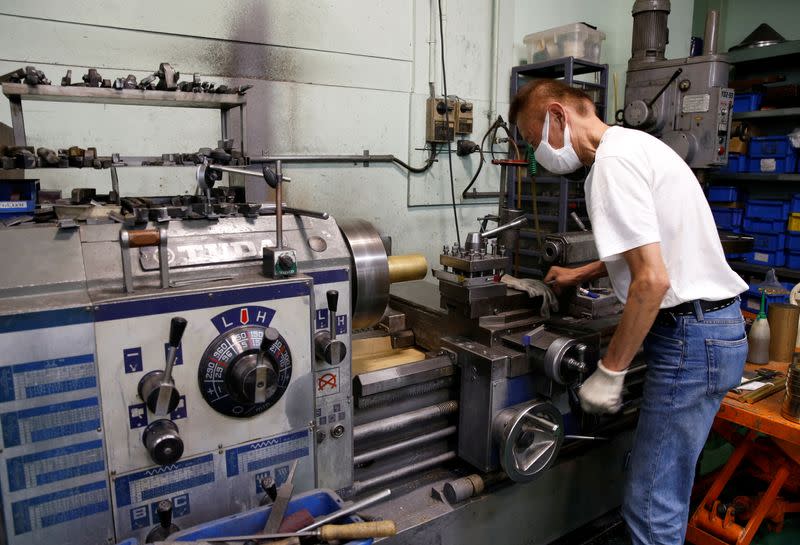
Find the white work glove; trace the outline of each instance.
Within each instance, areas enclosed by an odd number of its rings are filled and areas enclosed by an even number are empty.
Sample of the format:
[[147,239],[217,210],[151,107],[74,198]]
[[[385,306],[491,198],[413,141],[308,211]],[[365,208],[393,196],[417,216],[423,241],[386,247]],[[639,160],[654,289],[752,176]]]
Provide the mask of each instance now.
[[582,409],[588,413],[615,413],[619,411],[622,405],[622,392],[624,380],[627,370],[613,371],[606,368],[600,359],[596,371],[583,383],[578,392]]
[[551,311],[558,312],[559,308],[558,301],[552,289],[541,280],[529,279],[519,279],[510,275],[506,274],[501,278],[501,282],[514,289],[528,293],[530,297],[542,297],[543,301],[540,310],[540,315],[542,318],[549,319]]

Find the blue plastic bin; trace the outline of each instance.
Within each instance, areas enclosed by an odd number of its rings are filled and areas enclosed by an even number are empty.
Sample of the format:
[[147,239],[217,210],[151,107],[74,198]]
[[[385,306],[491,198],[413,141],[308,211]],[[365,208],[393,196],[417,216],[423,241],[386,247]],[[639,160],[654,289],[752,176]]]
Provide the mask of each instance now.
[[785,263],[785,251],[782,249],[777,251],[756,251],[746,254],[745,260],[750,263],[775,267],[783,267]]
[[738,191],[736,187],[732,186],[713,186],[709,188],[708,197],[708,202],[735,202],[738,197]]
[[743,172],[747,170],[748,161],[746,155],[735,153],[729,153],[727,164],[719,168],[719,173],[728,174]]
[[792,269],[800,269],[800,252],[790,252],[792,251],[786,253],[786,260],[785,267]]
[[800,213],[800,194],[795,194],[792,199],[790,207],[790,212],[793,213]]
[[35,209],[38,190],[38,180],[20,180],[6,181],[0,180],[0,214],[19,214],[29,212]]
[[743,229],[750,233],[766,233],[764,234],[783,232],[786,230],[786,220],[759,219],[755,218],[747,218],[745,217],[743,221]]
[[733,112],[736,113],[754,111],[759,109],[762,101],[762,93],[736,93],[734,97]]
[[[742,294],[741,299],[741,309],[758,314],[760,307],[761,293],[758,289],[759,283],[750,283],[748,291]],[[774,295],[766,294],[765,302],[767,309],[770,303],[789,303],[789,293],[781,295]],[[782,283],[783,287],[790,291],[794,285],[789,283]]]
[[793,234],[790,232],[786,237],[786,249],[793,252],[800,252],[800,234]]
[[116,544],[118,545],[139,545],[138,540],[134,538],[130,538],[118,543]]
[[[264,506],[195,526],[171,535],[170,540],[179,541],[197,541],[209,538],[254,534],[263,532],[264,527],[271,511],[271,506]],[[329,514],[341,508],[342,500],[333,491],[324,489],[316,489],[294,497],[290,503],[286,512],[287,516],[306,508],[316,518]],[[335,522],[338,523],[359,522],[362,520],[352,516],[347,516]],[[350,545],[369,545],[373,544],[373,539],[346,542]]]
[[711,209],[716,225],[722,229],[737,231],[741,228],[744,209],[739,208],[711,207]]
[[745,209],[745,218],[769,219],[786,221],[788,217],[790,208],[790,202],[781,200],[760,200],[752,199],[747,201]]
[[789,155],[793,155],[794,151],[789,140],[788,136],[755,136],[750,138],[748,149],[748,156],[752,158],[777,157],[785,157]]
[[784,249],[786,245],[786,236],[783,232],[779,233],[771,232],[773,233],[746,233],[754,236],[754,250],[775,251]]
[[797,159],[794,154],[786,157],[770,158],[749,158],[746,172],[772,174],[795,173],[797,166]]

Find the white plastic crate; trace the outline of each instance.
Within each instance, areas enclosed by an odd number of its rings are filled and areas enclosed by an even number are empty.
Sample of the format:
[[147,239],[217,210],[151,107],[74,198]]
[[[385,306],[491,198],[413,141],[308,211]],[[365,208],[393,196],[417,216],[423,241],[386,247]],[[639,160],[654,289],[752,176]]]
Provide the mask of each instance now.
[[531,63],[570,56],[598,63],[600,58],[601,42],[606,39],[605,33],[594,29],[583,23],[570,24],[527,35],[522,39],[528,50],[528,62]]

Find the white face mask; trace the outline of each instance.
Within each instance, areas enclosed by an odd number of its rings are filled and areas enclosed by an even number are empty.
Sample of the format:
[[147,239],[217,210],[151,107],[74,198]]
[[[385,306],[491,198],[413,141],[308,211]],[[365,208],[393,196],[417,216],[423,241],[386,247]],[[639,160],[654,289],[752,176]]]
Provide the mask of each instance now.
[[567,174],[575,171],[583,165],[578,157],[571,143],[569,125],[565,123],[564,136],[564,146],[559,149],[554,149],[550,144],[548,139],[550,122],[549,111],[546,111],[542,133],[542,139],[534,154],[536,161],[553,174]]

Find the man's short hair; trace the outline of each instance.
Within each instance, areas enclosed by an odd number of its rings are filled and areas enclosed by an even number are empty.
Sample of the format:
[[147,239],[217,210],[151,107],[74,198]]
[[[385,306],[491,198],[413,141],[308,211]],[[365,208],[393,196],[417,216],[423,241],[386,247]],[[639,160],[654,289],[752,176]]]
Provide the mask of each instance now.
[[592,98],[584,91],[570,86],[558,80],[546,79],[540,79],[531,82],[523,86],[514,97],[509,108],[509,121],[516,125],[518,116],[523,112],[532,101],[556,101],[574,107],[580,115],[585,115],[594,111],[594,104]]

